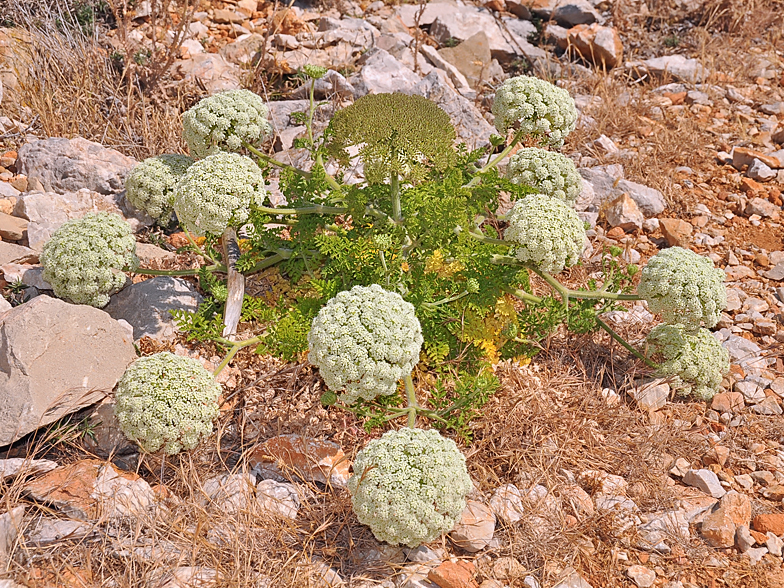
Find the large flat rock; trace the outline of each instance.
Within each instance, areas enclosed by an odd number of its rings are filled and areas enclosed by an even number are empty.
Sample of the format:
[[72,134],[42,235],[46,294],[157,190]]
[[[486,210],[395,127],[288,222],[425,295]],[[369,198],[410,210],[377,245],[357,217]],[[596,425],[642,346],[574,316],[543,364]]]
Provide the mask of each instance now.
[[182,279],[169,276],[160,276],[128,286],[112,297],[110,302],[103,310],[113,318],[126,320],[133,328],[135,341],[146,335],[157,339],[169,338],[176,334],[176,329],[170,310],[196,311],[202,299],[191,283]]
[[39,428],[100,400],[110,393],[128,366],[136,357],[133,343],[126,330],[105,312],[87,305],[74,305],[42,295],[0,316],[0,446],[6,445]]
[[80,137],[72,139],[60,138],[52,138],[34,141],[24,145],[19,149],[17,163],[18,171],[27,176],[29,181],[39,180],[46,191],[62,193],[75,191],[85,188],[103,194],[113,194],[123,191],[126,176],[137,162],[121,153]]
[[67,221],[79,218],[90,212],[107,212],[116,214],[128,221],[134,232],[153,223],[153,219],[144,213],[133,208],[127,200],[124,193],[104,194],[87,189],[81,189],[76,191],[63,193],[51,192],[39,192],[27,193],[20,196],[14,210],[15,215],[29,221],[27,228],[27,236],[29,247],[36,251],[41,251],[44,245],[58,228]]

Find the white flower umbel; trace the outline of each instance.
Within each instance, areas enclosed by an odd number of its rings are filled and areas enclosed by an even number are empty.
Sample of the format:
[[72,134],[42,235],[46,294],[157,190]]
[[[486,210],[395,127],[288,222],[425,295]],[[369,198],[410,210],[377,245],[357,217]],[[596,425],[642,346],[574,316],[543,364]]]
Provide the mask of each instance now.
[[189,230],[199,235],[209,233],[220,236],[228,226],[237,227],[246,222],[253,207],[262,206],[267,195],[261,170],[250,158],[232,153],[220,152],[198,161],[189,167],[176,187],[174,194],[174,208],[180,221]]
[[545,272],[558,273],[577,262],[583,249],[586,236],[584,225],[575,211],[562,201],[546,195],[535,194],[516,202],[507,217],[509,225],[504,233],[504,240],[514,244],[513,253],[520,262],[528,263]]
[[642,269],[640,283],[637,289],[638,294],[646,300],[652,313],[660,313],[665,322],[682,324],[691,329],[695,329],[703,325],[709,328],[715,326],[719,319],[721,312],[727,305],[726,290],[724,283],[725,274],[722,270],[715,268],[712,260],[680,247],[672,247],[663,250],[650,259],[646,267]]
[[729,353],[708,329],[701,328],[693,332],[681,324],[663,324],[653,328],[646,339],[654,354],[660,354],[664,359],[658,369],[659,374],[665,377],[676,377],[676,383],[681,385],[681,394],[692,395],[708,401],[719,391],[722,378],[729,370]]
[[528,76],[518,76],[506,80],[496,91],[492,111],[495,118],[495,125],[501,134],[505,136],[509,129],[521,129],[525,135],[539,138],[545,143],[556,149],[562,148],[565,137],[575,128],[577,117],[577,110],[573,99],[567,91],[539,78]]
[[135,254],[136,242],[130,225],[117,215],[102,212],[87,214],[81,218],[69,221],[58,228],[44,246],[40,259],[43,269],[42,278],[51,284],[56,296],[77,304],[87,304],[100,308],[109,303],[110,295],[123,287],[127,278],[123,272],[126,268],[131,270],[138,266],[139,261]]
[[220,393],[220,387],[215,381],[212,374],[204,368],[198,360],[163,352],[151,356],[139,358],[126,370],[117,387],[115,412],[123,432],[128,438],[136,442],[145,452],[154,452],[162,448],[166,454],[170,455],[196,447],[200,440],[211,433],[213,422],[219,414],[218,398]]
[[126,195],[132,205],[148,214],[163,225],[167,224],[173,211],[173,202],[174,188],[187,169],[193,164],[194,160],[187,156],[175,154],[166,154],[146,159],[134,167],[126,179]]
[[354,511],[362,524],[368,525],[377,539],[395,545],[402,544],[413,548],[437,538],[443,533],[451,530],[459,519],[466,505],[466,497],[472,486],[466,467],[465,459],[454,442],[443,437],[435,430],[405,428],[398,431],[389,431],[379,439],[370,441],[366,447],[358,453],[353,465],[354,474],[348,481]]
[[202,100],[183,115],[184,138],[193,157],[202,158],[219,150],[236,151],[242,148],[243,141],[252,144],[263,140],[272,134],[272,128],[267,119],[269,111],[262,98],[249,90],[242,89],[222,92]]
[[423,341],[420,324],[415,314],[414,307],[398,294],[387,291],[377,285],[357,286],[334,297],[322,308],[314,320],[308,336],[310,362],[317,366],[329,389],[335,392],[343,391],[342,400],[350,405],[359,398],[371,400],[377,396],[394,394],[399,379],[410,374],[417,362]]
[[538,192],[561,200],[573,207],[582,187],[581,177],[571,159],[559,153],[536,148],[522,148],[511,157],[507,169],[507,178],[516,184],[530,186]]

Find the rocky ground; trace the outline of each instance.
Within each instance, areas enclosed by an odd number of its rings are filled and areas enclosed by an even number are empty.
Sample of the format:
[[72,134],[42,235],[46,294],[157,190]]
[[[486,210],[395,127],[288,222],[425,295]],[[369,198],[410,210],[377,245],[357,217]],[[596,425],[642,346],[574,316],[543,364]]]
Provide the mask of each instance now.
[[[314,586],[599,588],[621,586],[688,588],[783,587],[784,489],[784,234],[781,191],[784,185],[784,86],[781,3],[771,0],[743,3],[694,0],[491,0],[483,5],[432,1],[425,5],[346,2],[322,7],[285,7],[254,0],[201,2],[192,13],[156,13],[159,3],[140,2],[102,28],[90,47],[28,26],[42,15],[29,10],[19,26],[0,29],[0,142],[0,288],[0,521],[0,586]],[[195,309],[202,297],[193,283],[180,278],[136,276],[103,311],[54,300],[36,262],[44,242],[61,223],[95,209],[121,213],[140,235],[138,253],[145,267],[192,267],[196,259],[175,252],[184,237],[150,232],[151,220],[133,211],[123,197],[124,178],[139,158],[183,147],[173,130],[179,112],[202,94],[248,86],[269,97],[276,138],[268,149],[285,162],[302,158],[292,141],[305,130],[288,116],[306,106],[293,71],[307,62],[332,68],[317,90],[328,102],[319,115],[369,92],[405,91],[430,97],[450,114],[463,142],[482,146],[491,132],[493,88],[507,76],[527,71],[557,81],[574,95],[582,116],[564,151],[578,164],[585,183],[577,209],[593,227],[583,266],[567,278],[579,282],[595,271],[602,245],[621,245],[628,263],[643,262],[662,248],[678,244],[708,256],[727,273],[728,306],[715,333],[729,351],[733,366],[722,391],[709,404],[674,398],[666,381],[645,381],[645,371],[601,336],[554,335],[530,366],[500,363],[501,388],[472,425],[474,442],[463,448],[476,487],[459,527],[441,541],[412,550],[380,545],[352,515],[345,485],[351,457],[370,437],[353,415],[321,407],[319,375],[306,362],[289,364],[243,352],[221,376],[225,399],[216,435],[207,445],[176,459],[137,454],[113,422],[111,389],[136,353],[166,350],[199,358],[210,369],[220,360],[214,347],[189,344],[176,334],[168,309]],[[139,60],[138,79],[153,82],[140,63],[165,48],[169,57],[152,100],[140,106],[119,100],[115,87],[79,92],[108,72],[94,63]],[[609,317],[632,342],[640,342],[656,319],[641,304]],[[57,78],[50,69],[27,67],[54,49],[61,51],[60,70],[81,54],[91,80]]]

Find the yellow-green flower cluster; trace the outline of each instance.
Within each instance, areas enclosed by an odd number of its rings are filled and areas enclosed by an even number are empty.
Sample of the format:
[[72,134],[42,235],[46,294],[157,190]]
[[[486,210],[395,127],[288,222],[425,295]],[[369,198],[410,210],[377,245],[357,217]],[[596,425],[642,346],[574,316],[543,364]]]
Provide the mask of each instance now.
[[559,273],[566,267],[574,265],[579,259],[583,249],[586,236],[584,225],[574,210],[561,200],[537,193],[515,203],[507,218],[509,224],[504,235],[504,240],[514,244],[513,253],[521,262],[528,263],[543,271],[551,273]]
[[263,140],[273,132],[267,119],[268,109],[262,98],[249,90],[241,89],[222,92],[202,100],[183,115],[184,138],[193,157],[202,158],[219,150],[236,151],[242,148],[243,142],[253,144]]
[[557,149],[562,148],[565,137],[575,128],[577,117],[577,110],[573,99],[567,91],[539,78],[528,76],[518,76],[506,80],[496,91],[491,113],[495,116],[495,125],[501,134],[505,136],[509,129],[520,129],[528,136],[540,138],[543,143]]
[[173,202],[174,208],[181,223],[189,230],[199,235],[207,233],[219,235],[229,226],[237,227],[246,222],[253,207],[262,205],[267,194],[261,170],[250,158],[233,153],[219,152],[196,162],[189,167],[176,187]]
[[448,114],[429,99],[420,96],[397,93],[382,93],[363,96],[353,104],[337,112],[330,122],[328,152],[345,166],[350,162],[349,146],[359,146],[358,154],[364,165],[364,173],[369,183],[382,183],[388,180],[393,173],[411,180],[421,179],[431,166],[441,171],[455,161],[455,152],[453,145],[456,134]]
[[729,372],[729,353],[707,329],[701,328],[692,331],[680,324],[662,324],[653,328],[646,339],[654,352],[661,355],[664,359],[657,371],[664,377],[675,377],[677,382],[681,387],[681,394],[690,394],[706,400],[711,399],[719,390],[723,376]]
[[128,438],[136,442],[145,452],[154,452],[162,448],[166,454],[170,455],[196,447],[200,440],[211,433],[213,420],[219,415],[218,397],[220,393],[220,387],[209,372],[195,359],[178,356],[165,351],[151,356],[139,358],[126,370],[117,387],[115,412],[123,432]]
[[109,303],[110,295],[123,287],[127,279],[122,270],[137,268],[139,261],[135,254],[136,244],[130,225],[117,215],[101,212],[87,214],[81,218],[69,221],[56,230],[44,247],[40,259],[43,269],[42,278],[50,283],[56,296],[77,304],[86,304],[100,308]]
[[663,250],[651,259],[641,273],[641,280],[637,290],[639,295],[645,299],[651,312],[661,313],[664,322],[673,324],[678,323],[689,329],[696,329],[703,325],[710,328],[716,325],[727,302],[724,281],[724,272],[714,267],[713,261],[681,247],[672,247]]
[[353,465],[354,475],[347,481],[354,510],[360,522],[369,526],[376,538],[394,545],[403,544],[413,548],[437,538],[443,533],[451,530],[459,519],[466,505],[466,497],[472,486],[467,470],[464,457],[454,442],[441,436],[437,431],[405,428],[398,431],[389,431],[379,439],[370,441],[366,447],[358,453]]
[[507,178],[517,184],[533,187],[537,192],[562,200],[572,207],[580,193],[582,186],[581,177],[571,159],[559,153],[536,148],[522,148],[510,158],[507,170]]
[[173,198],[175,186],[189,167],[193,164],[194,160],[187,156],[175,154],[166,154],[146,159],[133,168],[126,181],[126,195],[132,205],[148,214],[163,225],[167,224],[173,211]]
[[375,284],[370,286],[357,286],[334,297],[322,308],[313,322],[308,337],[310,362],[317,366],[329,389],[336,392],[343,391],[342,400],[350,405],[359,398],[371,400],[378,395],[390,395],[396,391],[398,381],[411,372],[418,361],[423,339],[420,325],[413,306],[396,293],[390,292]]

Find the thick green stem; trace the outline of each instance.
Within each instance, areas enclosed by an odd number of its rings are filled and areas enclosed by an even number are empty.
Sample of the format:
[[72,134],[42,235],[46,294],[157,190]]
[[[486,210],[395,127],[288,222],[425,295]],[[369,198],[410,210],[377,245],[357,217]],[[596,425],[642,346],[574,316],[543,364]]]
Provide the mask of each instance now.
[[312,206],[300,208],[279,208],[260,206],[256,207],[256,210],[263,213],[273,215],[289,215],[312,214],[346,214],[350,209],[343,207],[337,207],[318,205],[312,205]]
[[325,166],[323,160],[321,153],[317,153],[316,158],[316,165],[319,165],[324,171],[324,176],[327,182],[331,188],[339,193],[342,193],[342,188],[332,176],[326,172]]
[[247,142],[243,142],[243,146],[247,148],[248,150],[259,158],[272,165],[280,168],[289,170],[307,179],[310,179],[311,174],[288,164],[278,161],[257,149]]
[[[128,269],[127,271],[140,275],[165,276],[191,276],[198,275],[200,269],[170,270],[160,270],[144,268],[138,267],[140,268]],[[210,271],[216,271],[225,272],[227,268],[221,264],[214,264],[216,265],[206,266],[206,269]]]
[[[477,229],[469,229],[465,232],[473,238],[483,243],[489,244],[498,245],[510,246],[511,244],[507,241],[486,236]],[[458,227],[460,231],[464,230],[462,227]]]
[[568,311],[570,294],[570,290],[564,286],[548,273],[531,266],[529,269],[538,275],[552,288],[557,291],[562,299],[565,311]]
[[658,365],[636,349],[619,335],[606,323],[597,316],[595,320],[600,327],[610,334],[611,337],[636,357],[641,360],[650,367],[656,369]]
[[434,309],[439,306],[445,304],[458,300],[470,294],[467,290],[462,292],[442,299],[435,302],[428,302],[422,303],[421,307],[428,309]]
[[224,359],[216,368],[213,373],[213,377],[217,377],[220,372],[226,367],[240,349],[261,342],[265,336],[258,336],[251,339],[240,341],[233,341],[223,338],[216,338],[215,341],[224,345],[230,346],[231,348]]
[[525,302],[536,304],[542,302],[542,298],[541,298],[519,289],[508,287],[503,290],[510,294]]
[[192,247],[197,254],[200,255],[214,264],[218,264],[220,262],[213,258],[204,251],[195,241],[188,230],[184,231],[184,232],[188,241],[189,241]]
[[[491,263],[498,264],[515,265],[529,269],[538,274],[556,289],[560,294],[561,290],[567,294],[569,298],[584,299],[601,299],[614,300],[635,301],[643,299],[639,294],[627,294],[610,292],[603,289],[595,291],[574,290],[564,287],[553,277],[545,272],[541,272],[529,264],[520,261],[513,257],[509,256],[494,255],[491,259]],[[557,289],[554,284],[558,284]]]
[[400,197],[399,176],[395,171],[390,178],[390,192],[392,203],[392,217],[395,223],[401,224],[403,220],[402,211],[402,207]]
[[406,392],[407,402],[408,419],[407,426],[410,428],[415,428],[417,411],[420,408],[416,399],[415,389],[411,375],[409,374],[403,378]]
[[464,188],[469,188],[478,184],[481,179],[481,175],[497,165],[499,163],[510,153],[519,142],[522,139],[523,133],[522,129],[516,132],[511,142],[506,148],[479,170],[473,179],[464,186]]

